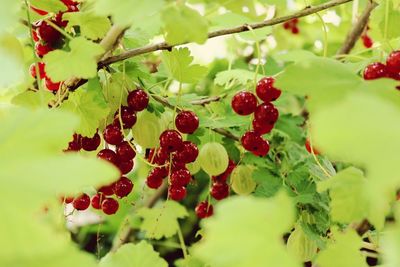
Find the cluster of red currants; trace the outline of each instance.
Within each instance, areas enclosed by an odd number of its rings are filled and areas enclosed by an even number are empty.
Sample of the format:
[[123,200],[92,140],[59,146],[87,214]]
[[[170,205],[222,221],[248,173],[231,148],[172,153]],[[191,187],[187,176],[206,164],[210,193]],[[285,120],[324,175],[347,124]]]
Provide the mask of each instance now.
[[279,98],[282,91],[274,87],[274,78],[270,77],[265,77],[258,82],[256,89],[256,95],[264,102],[258,105],[258,101],[256,96],[253,93],[245,91],[238,92],[232,99],[231,105],[233,110],[238,114],[244,116],[254,113],[254,117],[252,121],[253,130],[248,131],[242,136],[241,143],[246,150],[258,156],[264,156],[268,154],[269,150],[269,142],[261,137],[263,135],[270,132],[273,128],[279,116],[278,110],[271,102]]
[[294,18],[290,20],[285,22],[284,24],[283,22],[283,26],[285,30],[288,30],[292,32],[292,34],[299,34],[299,29],[297,25],[299,23],[299,19],[298,18]]
[[[235,162],[229,159],[229,163],[227,169],[221,174],[217,176],[212,176],[212,185],[210,189],[210,194],[214,199],[218,201],[224,199],[228,197],[230,192],[230,188],[227,181],[230,175],[236,166]],[[203,201],[197,204],[195,210],[196,214],[200,219],[209,217],[213,215],[213,206],[207,201]]]
[[[63,47],[64,41],[62,34],[56,29],[52,25],[52,24],[56,25],[61,28],[65,28],[67,26],[67,22],[62,19],[63,14],[66,12],[75,12],[79,11],[79,3],[71,0],[59,0],[67,7],[67,11],[63,12],[59,12],[52,17],[47,19],[42,19],[35,22],[32,26],[32,37],[35,44],[35,51],[38,57],[41,58],[49,52],[55,49]],[[30,67],[30,72],[33,78],[36,78],[37,70],[39,71],[39,78],[45,80],[45,85],[48,90],[53,91],[57,91],[62,83],[58,82],[53,82],[50,78],[46,76],[45,68],[45,64],[42,62],[38,62],[37,65],[34,62]],[[49,13],[47,11],[38,9],[32,6],[31,5],[31,9],[40,15],[46,15]]]
[[187,141],[183,141],[182,134],[191,134],[195,132],[199,125],[199,120],[195,112],[183,110],[178,113],[175,118],[175,125],[177,130],[173,129],[166,130],[160,135],[159,140],[160,147],[152,149],[148,153],[147,158],[150,163],[158,165],[158,166],[152,169],[147,176],[146,183],[149,188],[156,189],[162,185],[163,179],[168,177],[168,197],[173,200],[179,201],[185,198],[187,192],[186,187],[191,182],[192,178],[190,171],[187,169],[186,164],[192,163],[197,159],[199,152],[198,147],[193,142]]
[[[103,138],[107,144],[107,148],[101,150],[97,153],[97,157],[113,164],[120,170],[121,175],[119,180],[108,185],[103,186],[97,190],[98,192],[92,197],[91,201],[89,196],[84,194],[74,199],[73,204],[74,208],[78,210],[84,210],[88,208],[91,202],[93,209],[102,209],[104,213],[109,215],[116,213],[119,207],[118,201],[110,196],[114,195],[119,198],[129,195],[133,188],[133,184],[130,179],[122,176],[129,173],[133,168],[134,164],[133,160],[136,154],[134,145],[129,140],[125,140],[121,128],[126,129],[131,129],[136,122],[136,113],[141,111],[148,107],[149,98],[146,92],[141,89],[136,89],[128,94],[127,102],[129,106],[121,106],[120,110],[115,113],[113,122],[106,127],[103,132]],[[73,140],[69,143],[67,151],[78,151],[81,149],[88,151],[96,151],[101,142],[100,134],[96,133],[93,137],[85,137],[75,134]],[[115,146],[114,151],[109,145]]]
[[[372,80],[382,78],[389,78],[393,79],[397,81],[400,81],[400,50],[398,50],[391,53],[390,53],[386,60],[386,64],[384,64],[380,62],[375,62],[369,65],[364,69],[363,76],[365,80]],[[400,90],[400,86],[395,87],[399,90]]]
[[362,44],[363,42],[364,47],[369,48],[371,48],[373,44],[373,42],[372,38],[368,35],[367,31],[369,30],[369,26],[367,26],[364,32],[361,36]]

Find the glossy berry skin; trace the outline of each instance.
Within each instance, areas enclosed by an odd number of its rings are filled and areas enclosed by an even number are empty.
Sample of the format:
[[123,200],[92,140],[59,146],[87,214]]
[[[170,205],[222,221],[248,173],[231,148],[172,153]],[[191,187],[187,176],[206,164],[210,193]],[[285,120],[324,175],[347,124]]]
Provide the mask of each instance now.
[[105,198],[102,202],[101,207],[102,210],[105,214],[110,215],[115,214],[117,211],[119,207],[119,205],[118,201],[112,198]]
[[[38,62],[39,74],[39,78],[42,79],[46,77],[45,66],[46,65],[42,62]],[[36,65],[37,64],[33,63],[30,66],[30,73],[33,78],[36,78]]]
[[103,132],[103,136],[106,142],[113,145],[119,145],[123,140],[123,136],[121,131],[120,128],[112,124],[110,124],[105,128]]
[[274,125],[267,122],[262,122],[256,119],[255,118],[252,122],[252,124],[254,132],[260,135],[263,135],[269,133],[273,129]]
[[196,212],[197,217],[201,219],[209,217],[213,215],[213,206],[206,201],[202,201],[197,205],[195,209],[195,214]]
[[270,102],[275,100],[279,98],[281,94],[281,90],[278,89],[274,87],[274,85],[275,79],[271,77],[263,77],[257,84],[256,89],[256,93],[259,98],[263,101],[266,102]]
[[184,162],[174,161],[173,159],[172,164],[171,171],[174,172],[182,169],[186,169],[185,163]]
[[376,62],[367,66],[364,70],[363,76],[365,80],[372,80],[382,78],[387,76],[387,69],[385,65],[381,63],[377,62]]
[[169,152],[169,153],[177,151],[183,146],[182,136],[181,135],[178,131],[174,130],[165,130],[160,136],[160,144],[161,148],[165,149],[165,151]]
[[191,176],[190,172],[186,169],[179,169],[181,170],[177,170],[171,173],[170,180],[171,185],[181,186],[185,186],[189,184],[191,180]]
[[221,200],[229,196],[229,186],[227,183],[219,182],[214,182],[210,190],[210,194],[213,198],[217,200]]
[[110,196],[114,194],[114,183],[111,183],[113,184],[103,186],[98,189],[98,192],[101,193],[106,196]]
[[73,140],[70,142],[69,142],[67,151],[78,151],[82,148],[81,143],[81,139],[82,137],[80,135],[76,134],[73,135]]
[[395,73],[399,73],[400,71],[400,50],[396,50],[398,51],[394,51],[387,57],[386,64],[386,65],[389,71]]
[[52,82],[50,78],[46,77],[45,80],[45,84],[47,89],[51,91],[55,91],[59,90],[61,83],[62,82]]
[[262,157],[266,156],[268,153],[270,148],[269,143],[267,140],[262,140],[262,141],[259,146],[257,150],[251,151],[254,155]]
[[135,90],[130,92],[128,95],[127,101],[130,108],[131,107],[136,112],[144,110],[148,106],[149,100],[148,94],[143,90],[141,89],[137,89]]
[[182,133],[190,134],[194,133],[197,129],[199,125],[199,119],[195,113],[191,111],[182,111],[176,116],[175,120],[175,124],[178,130]]
[[242,136],[241,141],[243,147],[248,151],[256,151],[260,149],[262,145],[263,141],[263,140],[260,135],[256,133],[253,131],[248,131]]
[[[121,109],[121,119],[123,124],[123,128],[126,129],[132,128],[135,123],[136,123],[137,119],[137,117],[135,111],[131,108],[126,106],[122,106]],[[114,122],[114,124],[120,127],[120,123],[118,114],[116,114]]]
[[162,185],[164,176],[163,178],[157,171],[153,171],[157,169],[152,170],[148,176],[146,180],[146,183],[148,187],[153,189],[157,189]]
[[98,133],[94,133],[96,134],[92,137],[82,137],[82,148],[86,151],[92,151],[96,150],[99,146],[101,142],[101,139],[99,134]]
[[114,191],[115,195],[119,198],[121,198],[125,197],[131,193],[133,188],[133,184],[131,180],[126,177],[122,176],[115,184],[114,187]]
[[117,165],[119,169],[122,174],[126,174],[130,172],[133,168],[134,165],[133,160],[130,160],[126,161],[119,161]]
[[119,164],[118,163],[118,158],[115,152],[109,149],[103,149],[98,152],[97,157],[107,161],[115,165]]
[[95,209],[99,209],[97,210],[101,209],[101,204],[104,199],[105,198],[103,194],[99,193],[98,193],[94,195],[91,200],[91,206]]
[[311,154],[312,154],[312,151],[315,155],[319,155],[320,153],[315,147],[311,147],[311,145],[309,139],[306,139],[305,147],[307,151]]
[[90,197],[86,194],[82,194],[74,199],[73,203],[72,203],[74,208],[81,211],[86,210],[90,205]]
[[184,186],[174,185],[170,185],[170,186],[168,189],[168,194],[169,198],[176,201],[180,201],[184,199],[186,197],[187,191],[185,187]]
[[263,103],[258,106],[257,107],[254,113],[254,119],[258,121],[267,124],[273,124],[277,121],[279,116],[279,112],[272,103]]
[[238,114],[243,116],[248,115],[249,115],[254,112],[257,106],[257,99],[255,95],[250,92],[242,91],[234,95],[231,102],[232,109]]
[[120,161],[128,161],[133,159],[136,155],[135,151],[133,149],[130,144],[126,141],[121,142],[116,148],[116,153]]
[[155,164],[161,165],[165,164],[169,157],[169,153],[164,150],[166,149],[160,148],[156,149],[158,150],[152,149],[151,149],[149,154],[147,158],[150,163]]
[[61,33],[56,30],[56,29],[49,25],[46,21],[42,20],[37,25],[37,29],[38,37],[43,41],[48,44],[52,45],[57,43],[60,41],[61,37]]
[[38,57],[42,58],[42,57],[54,49],[48,45],[40,44],[42,43],[38,42],[35,45],[35,51]]
[[361,36],[362,41],[365,48],[371,48],[373,44],[373,40],[366,34],[365,34]]
[[193,143],[189,141],[185,141],[184,143],[183,141],[183,145],[180,150],[175,153],[174,158],[175,161],[179,161],[185,163],[189,163],[193,162],[197,159],[199,152],[198,147]]

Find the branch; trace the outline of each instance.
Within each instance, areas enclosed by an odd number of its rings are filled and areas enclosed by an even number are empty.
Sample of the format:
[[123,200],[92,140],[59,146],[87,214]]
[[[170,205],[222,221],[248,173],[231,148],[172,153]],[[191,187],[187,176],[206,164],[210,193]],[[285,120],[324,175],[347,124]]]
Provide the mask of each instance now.
[[[287,16],[275,18],[258,23],[250,24],[246,24],[239,26],[231,28],[223,29],[211,32],[208,35],[208,39],[212,38],[231,34],[249,31],[250,29],[254,29],[253,30],[265,27],[283,23],[290,20],[310,15],[321,11],[327,9],[343,4],[353,1],[354,0],[335,0],[313,7],[307,7],[304,9]],[[99,66],[100,68],[104,66],[136,56],[156,51],[163,50],[169,50],[176,46],[186,44],[190,42],[183,42],[173,45],[171,45],[165,42],[160,43],[154,44],[132,49],[118,55],[109,57],[99,62]]]
[[355,45],[355,44],[362,34],[362,33],[367,25],[369,20],[369,18],[373,9],[379,5],[377,3],[373,1],[369,1],[367,5],[367,6],[358,20],[353,26],[349,33],[348,34],[343,44],[343,45],[337,53],[337,57],[341,58],[341,55],[343,55],[347,54],[352,50]]

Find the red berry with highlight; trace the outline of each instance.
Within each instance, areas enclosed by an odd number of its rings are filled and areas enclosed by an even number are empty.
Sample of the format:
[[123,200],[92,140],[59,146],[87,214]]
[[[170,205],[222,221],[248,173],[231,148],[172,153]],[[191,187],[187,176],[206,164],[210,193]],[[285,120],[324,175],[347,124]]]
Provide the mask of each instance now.
[[171,173],[170,180],[171,185],[184,186],[188,185],[189,184],[191,180],[191,176],[190,172],[186,169],[179,169],[181,170],[177,170]]
[[94,195],[91,200],[91,206],[95,209],[99,209],[97,210],[101,209],[101,204],[104,199],[105,198],[103,194],[99,193],[98,193]]
[[73,207],[78,210],[82,211],[87,209],[90,205],[90,197],[86,194],[82,194],[74,199],[73,203]]
[[126,174],[130,172],[133,168],[134,164],[133,160],[130,160],[126,161],[119,161],[117,165],[117,166],[122,174]]
[[182,137],[180,133],[178,131],[174,130],[165,130],[160,136],[160,144],[161,148],[165,149],[168,153],[174,152],[180,150],[183,145]]
[[97,155],[97,157],[107,161],[115,165],[117,165],[118,161],[118,158],[115,152],[109,149],[104,149],[100,151],[99,151]]
[[110,215],[115,214],[117,211],[119,207],[119,205],[118,201],[112,198],[105,198],[102,202],[101,207],[102,210],[105,214]]
[[[137,117],[135,111],[131,108],[126,106],[122,106],[121,109],[121,119],[123,124],[123,128],[126,129],[132,128],[135,123],[136,123],[137,119]],[[119,128],[120,124],[118,113],[118,110],[114,120],[114,124],[118,126]]]
[[245,91],[241,91],[234,95],[231,102],[232,109],[238,114],[243,116],[245,115],[249,115],[254,112],[257,106],[257,99],[255,95],[253,93]]
[[127,101],[129,106],[130,107],[135,111],[141,111],[147,108],[149,102],[149,98],[147,93],[143,90],[141,89],[137,89],[135,90],[130,92],[128,95]]
[[396,50],[398,51],[394,51],[387,57],[386,64],[387,67],[390,72],[399,73],[400,71],[400,50]]
[[175,124],[178,130],[182,133],[191,134],[196,131],[199,125],[199,120],[197,116],[194,112],[190,111],[182,111],[176,116],[175,120]]
[[206,201],[202,201],[204,202],[201,202],[196,206],[195,210],[197,217],[201,219],[209,217],[213,215],[213,206]]
[[279,116],[279,112],[272,103],[263,103],[258,106],[257,107],[254,114],[255,119],[260,122],[266,124],[273,124],[277,121]]
[[242,144],[245,149],[249,151],[256,151],[260,149],[264,140],[263,140],[261,136],[253,131],[248,131],[242,136],[241,141]]
[[114,192],[117,197],[121,198],[125,197],[131,193],[133,188],[133,184],[131,180],[126,177],[123,176],[115,183],[114,188]]
[[87,151],[92,151],[96,150],[99,146],[101,142],[101,140],[100,135],[96,132],[94,136],[92,137],[82,137],[82,148]]
[[264,77],[257,83],[256,92],[257,96],[263,101],[266,102],[270,102],[275,100],[279,98],[281,94],[281,90],[278,89],[274,87],[275,78],[271,77]]
[[219,182],[214,182],[210,190],[210,194],[213,198],[217,200],[221,200],[229,196],[229,186],[227,183]]
[[113,145],[117,145],[121,143],[123,140],[123,136],[121,131],[120,128],[112,124],[110,124],[105,128],[103,132],[103,136],[106,142]]
[[135,151],[134,150],[129,142],[125,141],[123,141],[123,142],[116,146],[116,153],[120,161],[128,161],[133,159],[136,155]]
[[174,158],[174,160],[186,163],[190,163],[195,161],[197,159],[199,152],[198,147],[193,143],[189,141],[184,141],[181,149],[175,153]]
[[35,51],[37,55],[37,56],[41,58],[42,57],[48,53],[53,50],[53,48],[46,44],[47,45],[42,44],[39,42],[38,41],[35,45]]
[[260,135],[263,135],[267,133],[271,132],[274,126],[274,124],[271,124],[267,122],[262,122],[256,119],[255,118],[252,122],[252,124],[254,132]]
[[170,197],[172,200],[179,201],[183,200],[186,196],[187,191],[185,187],[183,186],[175,185],[171,185],[168,190],[169,199]]
[[376,79],[383,78],[387,76],[387,69],[385,65],[381,63],[377,62],[375,63],[373,63],[367,66],[364,70],[363,76],[365,80],[371,80]]

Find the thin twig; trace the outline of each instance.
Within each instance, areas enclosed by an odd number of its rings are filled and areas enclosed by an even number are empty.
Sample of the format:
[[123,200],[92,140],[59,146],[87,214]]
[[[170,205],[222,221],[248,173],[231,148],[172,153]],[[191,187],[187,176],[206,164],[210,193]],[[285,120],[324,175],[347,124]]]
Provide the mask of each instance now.
[[[290,20],[310,15],[321,11],[327,9],[346,3],[353,1],[354,0],[337,0],[335,1],[330,1],[314,7],[307,7],[304,9],[287,16],[275,18],[261,22],[252,24],[245,24],[231,28],[224,29],[213,31],[208,34],[208,39],[221,36],[237,33],[249,31],[250,28],[255,30],[256,29],[283,23]],[[118,55],[110,57],[98,63],[100,67],[124,60],[129,58],[148,53],[161,50],[169,50],[176,46],[186,44],[190,42],[182,42],[177,44],[171,45],[165,42],[154,44],[132,49]]]
[[342,46],[338,52],[337,53],[337,57],[340,57],[340,55],[348,54],[354,47],[357,41],[360,37],[362,33],[367,25],[369,20],[369,18],[373,9],[379,5],[377,3],[373,1],[369,1],[365,9],[360,17],[349,32]]

